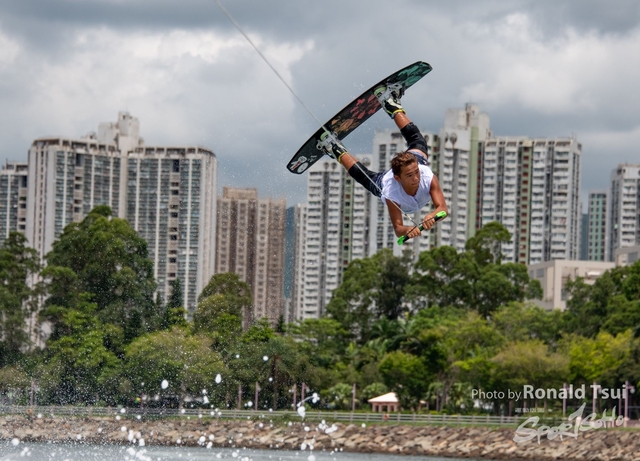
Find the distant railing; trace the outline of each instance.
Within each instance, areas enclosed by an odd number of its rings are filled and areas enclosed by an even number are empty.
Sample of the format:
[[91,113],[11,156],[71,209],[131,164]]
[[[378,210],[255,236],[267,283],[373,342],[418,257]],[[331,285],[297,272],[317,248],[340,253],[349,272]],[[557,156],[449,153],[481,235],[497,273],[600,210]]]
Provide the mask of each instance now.
[[[123,419],[154,419],[166,417],[204,418],[211,419],[274,419],[286,421],[303,421],[296,411],[227,410],[156,408],[127,408],[80,406],[0,406],[0,415],[28,415],[34,417],[69,416],[86,417],[119,417]],[[337,411],[325,411],[307,410],[304,421],[316,421],[352,423],[409,423],[431,425],[464,426],[512,426],[520,424],[525,420],[526,416],[461,415],[402,413],[345,412]],[[560,418],[541,418],[541,422],[550,423],[559,422]]]

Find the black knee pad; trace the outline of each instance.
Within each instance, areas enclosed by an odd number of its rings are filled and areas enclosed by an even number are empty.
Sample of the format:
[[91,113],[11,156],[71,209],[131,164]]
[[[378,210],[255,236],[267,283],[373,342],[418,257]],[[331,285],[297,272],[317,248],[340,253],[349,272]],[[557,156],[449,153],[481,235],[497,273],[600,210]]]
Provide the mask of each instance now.
[[418,149],[422,151],[426,154],[428,154],[428,149],[427,142],[425,138],[421,133],[417,126],[412,122],[403,127],[400,131],[407,143],[409,149]]

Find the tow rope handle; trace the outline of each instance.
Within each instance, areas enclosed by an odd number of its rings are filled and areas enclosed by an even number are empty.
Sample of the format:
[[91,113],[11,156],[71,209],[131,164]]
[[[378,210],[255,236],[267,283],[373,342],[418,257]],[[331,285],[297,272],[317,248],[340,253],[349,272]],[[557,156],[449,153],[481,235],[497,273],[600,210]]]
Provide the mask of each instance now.
[[[443,211],[439,211],[432,219],[436,222],[441,220],[448,216],[447,212]],[[405,235],[398,238],[397,242],[399,245],[403,245],[405,243],[411,238]],[[423,231],[424,229],[422,225],[420,225],[419,228],[420,231]]]

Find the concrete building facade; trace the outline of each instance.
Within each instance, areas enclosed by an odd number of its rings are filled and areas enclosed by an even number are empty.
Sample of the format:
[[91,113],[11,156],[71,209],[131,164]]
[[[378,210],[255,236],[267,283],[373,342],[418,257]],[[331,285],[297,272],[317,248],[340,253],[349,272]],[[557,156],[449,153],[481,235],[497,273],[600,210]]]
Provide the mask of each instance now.
[[481,202],[479,193],[482,175],[482,147],[485,141],[491,137],[490,120],[487,114],[481,112],[476,104],[466,104],[465,109],[448,109],[445,114],[444,126],[440,131],[439,137],[440,143],[437,153],[437,163],[434,167],[446,201],[451,211],[449,218],[436,226],[436,231],[438,244],[452,246],[459,251],[463,251],[467,240],[475,235],[476,229],[480,227]]
[[182,286],[185,307],[192,312],[197,303],[197,297],[214,273],[216,205],[217,160],[212,151],[199,147],[164,147],[138,146],[126,157],[126,218],[143,239],[147,241],[150,259],[154,261],[154,275],[158,285],[157,291],[166,301],[171,293],[170,287],[174,280],[179,279]]
[[195,146],[158,147],[146,146],[139,134],[139,120],[126,112],[119,112],[117,122],[100,124],[97,133],[92,133],[83,138],[45,137],[36,139],[29,150],[25,234],[31,246],[37,250],[43,260],[67,224],[81,221],[97,205],[108,205],[115,216],[128,220],[132,226],[148,243],[149,257],[153,260],[159,295],[167,299],[171,282],[177,278],[182,282],[185,308],[194,309],[197,296],[213,274],[214,267],[217,172],[217,159],[211,150]]
[[616,266],[613,262],[593,261],[560,260],[553,260],[529,265],[528,268],[530,278],[540,281],[543,289],[543,296],[542,300],[533,300],[534,303],[547,310],[556,309],[565,310],[566,306],[567,294],[565,288],[567,281],[574,280],[578,277],[582,277],[587,284],[591,284],[606,271]]
[[502,223],[512,235],[512,241],[503,245],[504,261],[534,264],[555,259],[577,259],[579,255],[580,213],[579,193],[580,181],[580,163],[582,146],[573,138],[543,139],[531,139],[524,137],[499,137],[488,139],[484,145],[481,193],[481,225],[494,221]]
[[257,189],[245,189],[224,187],[222,197],[218,198],[218,226],[216,262],[215,273],[233,272],[237,274],[241,280],[250,285],[253,296],[253,310],[251,319],[244,319],[247,326],[253,318],[268,318],[274,325],[284,313],[284,297],[283,292],[286,200],[259,199]]
[[[343,167],[333,160],[328,159],[319,161],[308,170],[307,205],[298,211],[300,223],[296,231],[296,244],[301,254],[296,259],[296,273],[293,300],[293,308],[295,320],[303,320],[309,318],[318,318],[323,315],[334,291],[340,284],[344,270],[353,259],[365,257],[369,252],[370,233],[369,228],[370,194],[350,177]],[[371,165],[371,155],[356,155],[364,165]]]
[[7,238],[10,232],[26,232],[27,208],[28,163],[7,162],[0,171],[0,238],[3,240]]
[[607,261],[607,236],[608,220],[607,199],[608,195],[606,190],[590,190],[588,196],[587,228],[583,230],[587,233],[587,260],[592,261]]
[[622,164],[612,171],[611,175],[610,190],[609,217],[608,221],[610,228],[608,232],[608,245],[607,258],[612,259],[618,249],[640,244],[640,164]]

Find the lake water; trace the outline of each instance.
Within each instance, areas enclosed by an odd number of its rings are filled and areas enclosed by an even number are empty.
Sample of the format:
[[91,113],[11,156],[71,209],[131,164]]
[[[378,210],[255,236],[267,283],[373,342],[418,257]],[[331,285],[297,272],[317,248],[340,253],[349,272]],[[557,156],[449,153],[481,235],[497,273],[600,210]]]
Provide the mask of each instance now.
[[419,460],[440,461],[462,461],[456,458],[444,458],[417,456],[407,456],[338,452],[280,451],[274,450],[232,449],[209,449],[198,447],[174,447],[154,446],[142,447],[107,445],[38,443],[20,443],[16,446],[9,441],[0,441],[0,461],[155,461],[173,461],[202,460],[213,461],[217,459],[222,459],[232,461],[415,461]]

